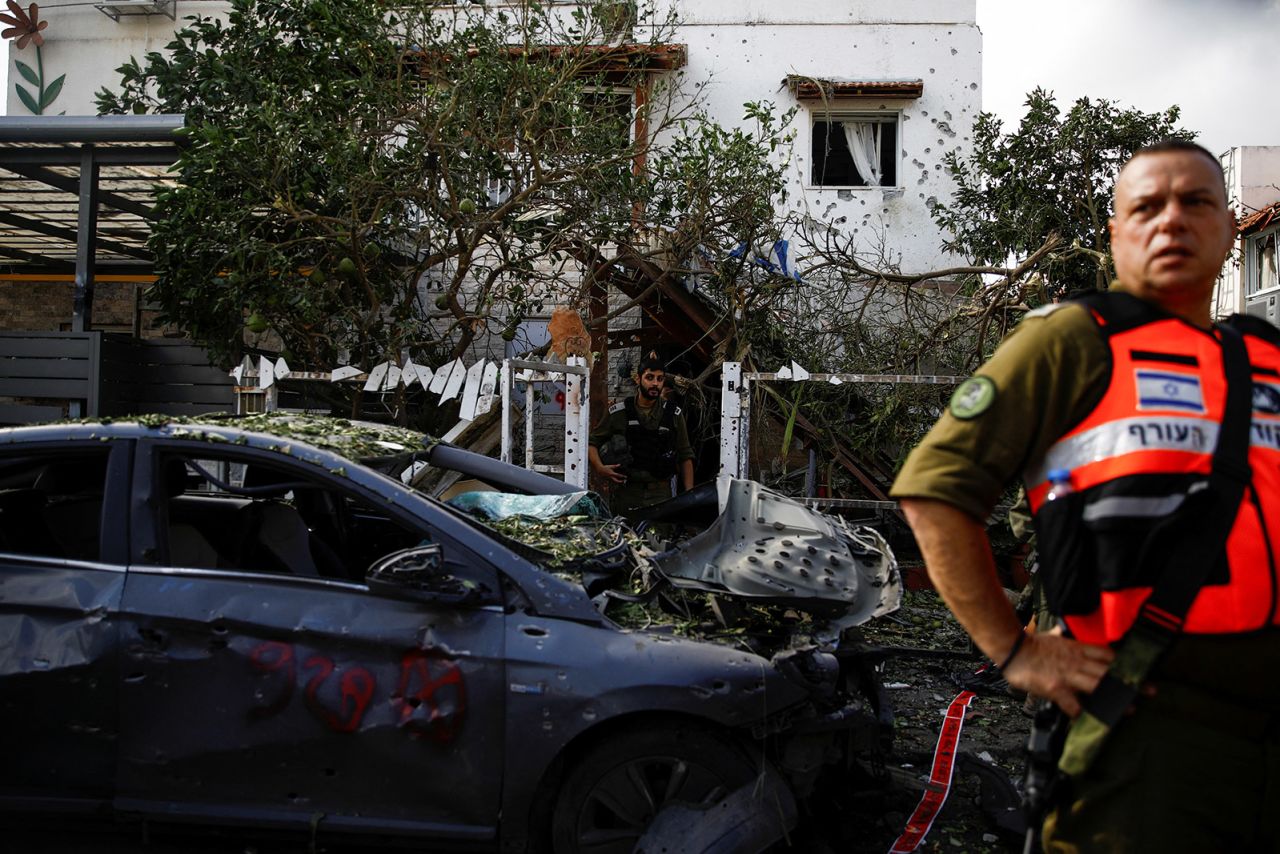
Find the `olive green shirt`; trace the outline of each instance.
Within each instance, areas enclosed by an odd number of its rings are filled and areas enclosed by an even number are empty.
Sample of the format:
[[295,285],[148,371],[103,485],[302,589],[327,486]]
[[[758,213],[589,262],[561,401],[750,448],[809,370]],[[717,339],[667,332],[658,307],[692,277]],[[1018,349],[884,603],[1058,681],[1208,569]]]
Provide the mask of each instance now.
[[[891,490],[892,498],[936,498],[964,510],[979,520],[987,520],[1005,487],[1042,459],[1051,445],[1092,411],[1105,393],[1110,380],[1110,352],[1084,306],[1066,303],[1046,307],[1027,316],[974,375],[989,377],[995,389],[983,411],[961,419],[949,409],[908,457]],[[1158,669],[1158,677],[1183,682],[1232,703],[1280,711],[1280,632],[1273,628],[1250,635],[1186,636],[1174,642]]]
[[1020,476],[1024,469],[1043,458],[1049,447],[1095,407],[1108,387],[1111,354],[1084,306],[1072,303],[1052,305],[1028,315],[1000,345],[994,355],[975,375],[991,379],[995,390],[986,409],[966,418],[957,417],[949,408],[908,457],[891,490],[892,498],[914,497],[939,499],[962,509],[981,521],[988,517],[1006,486]]

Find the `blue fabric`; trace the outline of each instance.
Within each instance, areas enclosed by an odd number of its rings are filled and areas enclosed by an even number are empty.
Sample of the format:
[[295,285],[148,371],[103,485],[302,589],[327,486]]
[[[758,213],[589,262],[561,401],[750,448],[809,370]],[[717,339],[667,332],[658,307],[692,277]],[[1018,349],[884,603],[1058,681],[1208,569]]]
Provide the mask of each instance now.
[[598,495],[587,490],[561,495],[528,495],[483,491],[462,493],[448,500],[449,505],[465,512],[491,520],[498,520],[518,516],[529,517],[544,521],[569,516],[585,516],[593,519],[606,520],[612,517]]

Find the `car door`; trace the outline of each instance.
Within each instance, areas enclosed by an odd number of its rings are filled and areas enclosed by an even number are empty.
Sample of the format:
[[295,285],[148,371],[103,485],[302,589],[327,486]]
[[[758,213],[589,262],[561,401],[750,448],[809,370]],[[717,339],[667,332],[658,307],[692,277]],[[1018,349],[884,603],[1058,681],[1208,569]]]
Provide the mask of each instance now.
[[116,619],[125,580],[127,514],[131,443],[95,441],[9,444],[0,448],[0,756],[4,756],[0,791],[7,800],[35,807],[108,801],[112,794],[118,726],[118,626]]
[[[320,467],[251,448],[215,448],[199,443],[145,441],[137,455],[134,524],[138,544],[122,602],[123,664],[120,808],[148,813],[343,830],[385,829],[457,839],[491,839],[497,823],[503,751],[503,616],[495,570],[432,527],[422,500],[413,514],[408,491],[386,479],[383,493],[355,486],[348,475],[353,463],[336,457]],[[360,526],[376,516],[378,549],[438,543],[449,570],[486,593],[467,607],[421,601],[368,587],[362,578],[370,555]],[[303,531],[297,528],[302,507],[343,504],[341,514],[312,516]],[[192,568],[173,558],[181,552],[219,564]]]

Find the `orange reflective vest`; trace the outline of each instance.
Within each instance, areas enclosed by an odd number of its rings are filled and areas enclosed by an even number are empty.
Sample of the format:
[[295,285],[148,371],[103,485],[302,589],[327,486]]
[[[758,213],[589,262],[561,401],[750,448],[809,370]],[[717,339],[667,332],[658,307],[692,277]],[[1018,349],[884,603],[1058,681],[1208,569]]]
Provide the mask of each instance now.
[[[1039,539],[1043,580],[1051,611],[1062,616],[1073,636],[1091,643],[1112,643],[1124,636],[1170,558],[1210,513],[1223,511],[1196,499],[1206,488],[1226,394],[1221,347],[1216,333],[1199,329],[1127,294],[1108,293],[1084,300],[1109,348],[1112,362],[1109,384],[1095,409],[1051,446],[1042,463],[1024,474]],[[1249,460],[1253,472],[1224,549],[1188,612],[1182,631],[1201,634],[1242,633],[1280,623],[1277,607],[1276,547],[1280,542],[1280,330],[1254,318],[1236,316],[1229,321],[1245,338],[1253,381]],[[1050,470],[1069,469],[1073,492],[1060,500],[1045,502]]]

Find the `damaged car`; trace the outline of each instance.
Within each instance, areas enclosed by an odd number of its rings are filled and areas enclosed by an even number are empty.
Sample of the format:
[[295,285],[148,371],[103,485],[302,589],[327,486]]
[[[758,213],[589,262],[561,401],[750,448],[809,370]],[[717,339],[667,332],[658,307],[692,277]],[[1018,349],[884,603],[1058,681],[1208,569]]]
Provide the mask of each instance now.
[[0,429],[0,729],[7,769],[0,802],[10,813],[81,813],[130,820],[289,830],[321,839],[392,837],[439,847],[553,852],[760,851],[781,840],[804,849],[805,816],[882,779],[894,721],[858,626],[897,607],[902,589],[889,547],[874,531],[819,514],[752,481],[725,479],[689,499],[717,510],[709,527],[676,541],[615,520],[597,497],[546,477],[393,427],[298,415],[237,418],[144,418]]

